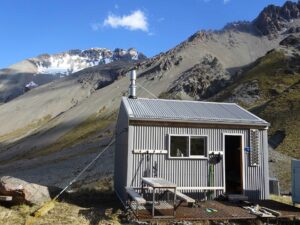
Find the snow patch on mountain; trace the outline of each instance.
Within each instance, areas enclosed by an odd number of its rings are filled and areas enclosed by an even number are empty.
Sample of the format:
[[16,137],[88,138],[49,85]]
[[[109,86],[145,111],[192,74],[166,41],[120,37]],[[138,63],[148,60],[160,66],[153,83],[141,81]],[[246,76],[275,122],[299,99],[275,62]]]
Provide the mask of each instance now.
[[118,48],[113,51],[105,48],[92,48],[85,50],[72,50],[65,52],[51,55],[47,54],[41,55],[35,58],[31,58],[30,60],[37,68],[37,74],[51,74],[55,75],[66,76],[86,68],[94,66],[101,64],[107,64],[117,60],[141,60],[146,58],[143,54],[138,52],[135,48],[131,48],[127,50]]
[[24,86],[27,88],[34,88],[38,86],[34,81],[32,81],[30,82]]

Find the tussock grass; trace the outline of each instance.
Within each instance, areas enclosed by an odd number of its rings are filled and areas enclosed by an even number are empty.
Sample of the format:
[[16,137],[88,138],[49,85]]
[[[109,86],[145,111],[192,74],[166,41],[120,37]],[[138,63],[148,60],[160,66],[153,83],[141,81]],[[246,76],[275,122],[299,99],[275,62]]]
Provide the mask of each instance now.
[[269,131],[269,135],[273,135],[278,130],[284,131],[286,135],[283,141],[276,149],[281,152],[298,159],[300,158],[300,140],[299,136],[300,132],[300,81],[294,85],[287,91],[276,97],[269,102],[258,111],[258,115],[259,115],[269,121],[271,121],[271,126]]
[[[80,143],[83,141],[108,128],[116,121],[116,112],[110,113],[105,112],[105,108],[99,110],[99,112],[94,114],[89,117],[84,121],[77,126],[72,129],[62,136],[54,143],[42,149],[36,149],[26,154],[25,158],[32,158],[42,156],[57,152]],[[109,130],[103,134],[110,137],[111,133]],[[102,133],[101,137],[104,137]]]
[[254,80],[258,81],[260,99],[259,99],[251,105],[247,105],[243,102],[238,102],[241,106],[252,109],[251,108],[259,106],[264,103],[265,103],[275,96],[284,92],[288,88],[300,80],[299,74],[295,74],[288,72],[295,66],[290,63],[288,58],[283,51],[279,50],[273,50],[268,53],[264,56],[259,59],[254,63],[246,68],[244,73],[231,85],[219,94],[218,95],[216,101],[224,101],[230,97],[235,89],[241,84],[245,84]]
[[[240,86],[253,83],[258,84],[258,91],[259,99],[251,103],[247,104],[241,101],[237,103],[253,112],[255,114],[271,123],[268,133],[270,137],[276,137],[275,134],[280,132],[286,135],[282,142],[278,139],[278,145],[275,150],[292,157],[300,159],[300,140],[299,136],[300,132],[300,70],[299,68],[300,56],[295,54],[292,56],[288,54],[283,50],[273,50],[257,60],[246,68],[244,68],[244,72],[236,79],[234,83],[226,88],[210,100],[223,101],[227,101]],[[290,190],[291,171],[286,169],[288,162],[284,166],[277,160],[275,171],[277,178],[279,178],[282,189],[286,191]]]
[[[284,196],[270,195],[270,199],[275,201],[290,205],[293,205],[292,198],[291,196]],[[300,204],[296,204],[295,206],[300,208]]]
[[11,141],[17,138],[19,138],[32,131],[40,127],[50,121],[52,117],[51,115],[47,115],[42,118],[37,120],[36,120],[29,124],[21,128],[15,130],[6,134],[0,136],[0,142]]
[[55,201],[54,207],[51,207],[48,212],[38,217],[34,217],[35,213],[42,207],[24,205],[14,206],[10,208],[7,208],[0,205],[0,224],[3,225],[24,225],[26,221],[31,225],[72,225],[85,225],[116,224],[120,224],[121,219],[126,215],[120,210],[121,206],[118,201],[112,190],[112,177],[108,177],[82,186],[79,185],[76,191],[69,193],[64,196],[62,201]]
[[226,101],[232,94],[235,88],[237,88],[240,84],[244,84],[248,82],[257,81],[259,88],[259,94],[260,98],[251,105],[247,105],[243,102],[239,102],[237,103],[251,110],[257,115],[271,123],[271,126],[269,132],[269,136],[274,135],[276,131],[280,130],[285,132],[286,136],[284,140],[276,149],[283,153],[296,158],[300,158],[300,140],[299,136],[300,130],[300,80],[299,65],[296,63],[300,60],[299,56],[294,59],[290,59],[282,50],[272,50],[264,56],[259,59],[245,70],[245,71],[237,81],[220,93],[216,100],[221,101]]

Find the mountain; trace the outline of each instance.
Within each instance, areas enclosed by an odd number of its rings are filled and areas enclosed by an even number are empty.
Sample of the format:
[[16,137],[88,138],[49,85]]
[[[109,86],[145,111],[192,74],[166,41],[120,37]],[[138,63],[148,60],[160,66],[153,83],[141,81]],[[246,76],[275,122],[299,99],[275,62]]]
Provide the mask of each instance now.
[[[285,31],[291,29],[289,23],[294,19],[298,19],[300,16],[300,2],[296,3],[291,1],[287,1],[282,7],[273,5],[270,5],[263,9],[263,10],[259,15],[253,22],[254,26],[256,26],[263,36],[264,35],[270,35],[270,36],[274,35],[276,36],[278,32]],[[287,32],[292,31],[290,30]]]
[[51,55],[45,54],[39,56],[35,58],[27,59],[36,66],[37,70],[37,74],[50,74],[63,76],[72,74],[86,68],[102,64],[107,64],[114,61],[119,60],[123,60],[127,61],[134,60],[142,60],[147,58],[143,54],[132,48],[127,50],[121,49],[116,49],[113,51],[103,48],[91,48],[93,49],[81,50],[72,50],[65,52]]
[[[66,76],[84,69],[87,68],[116,61],[137,61],[146,59],[147,57],[133,48],[127,50],[118,48],[113,51],[103,48],[90,48],[92,49],[80,50],[76,49],[56,54],[43,54],[34,58],[30,58],[15,64],[5,69],[0,70],[0,103],[4,103],[9,101],[31,89],[36,87]],[[29,85],[30,83],[35,85]]]
[[[37,70],[52,72],[49,76],[54,76],[58,70],[63,77],[39,86],[0,106],[0,174],[10,175],[41,184],[61,187],[99,152],[99,146],[104,147],[114,133],[115,122],[121,97],[127,94],[129,82],[128,71],[135,67],[138,74],[138,97],[152,97],[153,94],[162,98],[226,101],[236,102],[251,110],[274,125],[270,128],[271,160],[270,164],[273,168],[281,164],[286,164],[291,157],[300,158],[298,149],[300,145],[296,138],[297,133],[292,133],[299,120],[298,116],[299,46],[300,17],[297,13],[300,3],[288,2],[281,7],[269,6],[252,22],[235,22],[227,25],[220,31],[199,31],[168,51],[144,60],[112,60],[113,62],[90,67],[74,72],[82,67],[81,52],[76,55],[76,63],[66,69],[66,63],[73,53],[64,56],[63,64],[59,58],[54,60],[47,56],[24,61],[13,68],[26,68],[26,72],[40,75]],[[91,182],[112,174],[113,151],[108,151],[103,157],[76,185]],[[280,178],[282,182],[287,181],[288,177],[275,170],[271,170],[272,175]],[[93,56],[89,61],[90,65],[100,59]],[[59,67],[48,63],[59,62]],[[283,189],[289,191],[289,186],[285,185]]]
[[[244,68],[242,74],[231,84],[210,99],[214,101],[218,101],[235,102],[249,109],[259,116],[270,122],[271,126],[269,130],[270,158],[271,158],[270,167],[271,175],[280,178],[282,190],[288,191],[290,183],[290,157],[296,158],[300,158],[300,143],[298,135],[300,132],[300,93],[300,33],[290,35],[280,42],[278,47],[270,51],[264,56]],[[275,153],[272,149],[276,149]]]

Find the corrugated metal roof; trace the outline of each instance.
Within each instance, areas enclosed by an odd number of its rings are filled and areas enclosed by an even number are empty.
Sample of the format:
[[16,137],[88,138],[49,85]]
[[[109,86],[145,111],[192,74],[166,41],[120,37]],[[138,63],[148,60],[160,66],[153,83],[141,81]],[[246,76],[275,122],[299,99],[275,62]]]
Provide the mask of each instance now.
[[128,115],[130,119],[156,120],[169,121],[194,122],[211,123],[241,124],[258,125],[263,125],[267,126],[270,124],[234,103],[221,103],[197,101],[174,100],[154,99],[148,99],[142,98],[134,99],[123,97],[123,102],[127,111]]

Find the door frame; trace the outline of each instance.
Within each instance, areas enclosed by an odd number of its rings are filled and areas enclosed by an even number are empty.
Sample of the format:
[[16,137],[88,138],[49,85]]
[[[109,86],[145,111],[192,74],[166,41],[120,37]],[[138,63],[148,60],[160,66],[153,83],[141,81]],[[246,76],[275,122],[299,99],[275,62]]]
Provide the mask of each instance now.
[[241,148],[242,162],[241,160],[242,166],[242,192],[241,192],[244,196],[245,192],[245,163],[244,144],[244,134],[242,133],[222,133],[222,141],[223,159],[223,174],[224,172],[223,177],[223,181],[224,191],[226,194],[226,179],[225,160],[226,155],[225,152],[225,136],[240,136],[241,138]]

